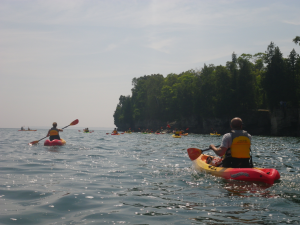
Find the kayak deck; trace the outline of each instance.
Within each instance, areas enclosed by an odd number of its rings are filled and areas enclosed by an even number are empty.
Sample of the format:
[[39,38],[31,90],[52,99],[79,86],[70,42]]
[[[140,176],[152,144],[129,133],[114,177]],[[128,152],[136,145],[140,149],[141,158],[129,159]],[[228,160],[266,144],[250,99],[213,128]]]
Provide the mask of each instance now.
[[[261,182],[269,184],[273,184],[275,180],[276,180],[280,179],[280,175],[278,171],[276,169],[270,168],[234,168],[216,167],[206,163],[206,158],[207,160],[208,155],[201,154],[199,157],[194,160],[192,160],[193,164],[195,170],[199,172],[201,171],[205,171],[213,175],[227,179],[247,181],[254,182]],[[188,153],[191,158],[194,153],[188,149]]]

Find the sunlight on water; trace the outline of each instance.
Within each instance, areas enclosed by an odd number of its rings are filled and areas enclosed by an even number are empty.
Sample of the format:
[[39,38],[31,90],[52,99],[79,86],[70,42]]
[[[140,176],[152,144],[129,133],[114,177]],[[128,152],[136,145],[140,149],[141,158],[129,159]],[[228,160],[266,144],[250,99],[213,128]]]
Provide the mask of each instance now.
[[71,129],[65,131],[62,136],[68,143],[63,147],[45,147],[42,140],[38,145],[28,146],[29,142],[40,139],[46,134],[46,130],[31,132],[19,132],[13,129],[0,129],[1,136],[0,145],[1,162],[0,167],[0,221],[4,224],[83,224],[87,223],[104,224],[289,224],[299,224],[299,205],[300,201],[299,182],[300,155],[299,138],[283,137],[268,137],[254,136],[252,149],[254,165],[259,167],[274,168],[280,172],[281,179],[273,185],[227,180],[204,173],[197,173],[192,167],[186,149],[192,147],[207,148],[210,143],[219,144],[222,137],[211,137],[207,135],[191,135],[181,138],[173,138],[168,134],[161,135],[133,133],[118,136],[106,135],[106,131],[97,131],[85,134]]

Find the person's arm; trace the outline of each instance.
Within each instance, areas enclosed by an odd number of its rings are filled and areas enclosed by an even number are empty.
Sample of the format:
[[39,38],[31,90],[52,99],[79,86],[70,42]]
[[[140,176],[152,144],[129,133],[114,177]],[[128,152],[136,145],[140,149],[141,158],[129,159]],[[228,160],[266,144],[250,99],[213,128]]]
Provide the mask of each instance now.
[[222,139],[220,147],[217,148],[215,145],[212,144],[208,147],[213,150],[217,155],[222,157],[226,152],[229,147],[230,149],[231,143],[231,135],[232,134],[228,133],[224,135]]
[[212,144],[208,147],[211,149],[219,156],[221,157],[222,156],[226,153],[227,148],[226,147],[222,147],[216,148],[215,145]]
[[61,129],[57,129],[61,132],[63,132],[63,130]]

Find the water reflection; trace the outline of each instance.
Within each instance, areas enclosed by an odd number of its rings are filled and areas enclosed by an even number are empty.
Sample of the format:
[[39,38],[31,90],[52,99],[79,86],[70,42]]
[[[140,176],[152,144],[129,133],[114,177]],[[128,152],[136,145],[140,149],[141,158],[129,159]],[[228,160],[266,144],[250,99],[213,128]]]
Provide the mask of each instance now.
[[221,187],[228,191],[227,196],[251,197],[259,197],[257,196],[269,198],[278,197],[278,195],[276,195],[268,189],[274,185],[263,183],[247,182],[243,181],[229,180],[224,180],[224,182]]

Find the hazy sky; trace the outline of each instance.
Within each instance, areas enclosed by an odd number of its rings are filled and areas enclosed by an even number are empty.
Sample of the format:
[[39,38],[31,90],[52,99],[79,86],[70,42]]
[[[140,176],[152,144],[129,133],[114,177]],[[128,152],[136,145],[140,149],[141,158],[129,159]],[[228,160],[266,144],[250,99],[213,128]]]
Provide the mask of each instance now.
[[60,128],[79,118],[79,127],[114,127],[113,114],[121,95],[131,95],[131,82],[134,77],[159,73],[165,76],[171,73],[178,73],[192,69],[201,69],[206,64],[224,65],[231,59],[231,55],[234,51],[238,56],[243,53],[253,54],[265,51],[272,40],[286,57],[293,48],[300,54],[300,46],[293,43],[292,39],[300,35],[300,0],[295,0],[212,0],[73,0],[0,0],[0,128],[19,127],[23,125],[32,127],[39,126],[50,126],[55,120]]

